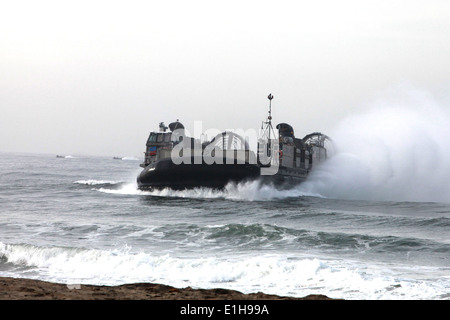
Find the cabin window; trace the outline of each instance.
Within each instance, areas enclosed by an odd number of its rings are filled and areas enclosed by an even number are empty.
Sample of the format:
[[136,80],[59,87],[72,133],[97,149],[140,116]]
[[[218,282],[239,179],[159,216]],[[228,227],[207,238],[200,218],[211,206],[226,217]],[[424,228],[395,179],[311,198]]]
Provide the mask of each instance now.
[[164,137],[164,142],[170,142],[171,136],[171,134],[165,134]]
[[156,134],[154,134],[152,133],[149,138],[150,143],[151,142],[155,142],[156,140]]
[[163,140],[163,135],[162,134],[158,134],[157,141],[158,142],[162,142]]

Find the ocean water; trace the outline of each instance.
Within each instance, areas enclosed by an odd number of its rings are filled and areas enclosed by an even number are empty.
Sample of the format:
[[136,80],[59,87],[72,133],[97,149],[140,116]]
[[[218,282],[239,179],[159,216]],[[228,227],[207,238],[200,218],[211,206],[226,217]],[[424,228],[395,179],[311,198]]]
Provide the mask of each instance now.
[[[424,185],[423,198],[412,192],[420,192],[406,183],[402,199],[401,190],[386,192],[388,188],[400,188],[385,182],[386,189],[362,180],[369,174],[354,162],[344,178],[343,165],[345,158],[361,160],[357,153],[351,156],[344,150],[315,172],[308,182],[290,190],[281,191],[254,183],[227,186],[225,191],[202,189],[175,192],[168,189],[156,192],[144,192],[137,190],[135,179],[141,169],[137,159],[87,156],[58,158],[54,155],[0,153],[0,276],[31,278],[70,284],[114,285],[138,282],[154,282],[180,287],[235,289],[247,293],[260,291],[272,294],[300,297],[310,294],[324,294],[330,297],[349,299],[450,299],[450,202],[445,187],[440,195],[427,199],[430,186]],[[380,171],[375,164],[368,171]],[[336,187],[338,177],[343,184]]]
[[154,192],[138,191],[136,181],[142,159],[129,157],[117,161],[111,157],[73,156],[57,159],[56,155],[0,153],[0,276],[21,277],[71,284],[115,285],[138,282],[154,282],[180,287],[236,289],[245,293],[258,292],[298,297],[310,294],[324,294],[333,298],[356,299],[450,299],[450,130],[450,106],[439,105],[426,91],[395,90],[394,98],[377,101],[363,114],[352,114],[327,133],[333,140],[328,160],[313,170],[306,182],[287,191],[255,183],[229,185],[222,191],[203,189],[176,192],[168,189]]

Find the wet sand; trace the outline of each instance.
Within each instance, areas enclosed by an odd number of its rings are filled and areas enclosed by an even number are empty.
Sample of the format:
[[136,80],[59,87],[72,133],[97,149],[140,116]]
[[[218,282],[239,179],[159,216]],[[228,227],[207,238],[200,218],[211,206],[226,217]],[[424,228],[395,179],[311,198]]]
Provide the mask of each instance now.
[[194,289],[190,287],[184,288],[177,288],[170,286],[160,284],[146,283],[138,283],[115,286],[75,285],[71,285],[28,279],[4,277],[0,279],[0,300],[334,300],[326,296],[318,294],[316,295],[311,295],[301,298],[286,297],[261,293],[262,292],[245,294],[238,291],[226,289]]

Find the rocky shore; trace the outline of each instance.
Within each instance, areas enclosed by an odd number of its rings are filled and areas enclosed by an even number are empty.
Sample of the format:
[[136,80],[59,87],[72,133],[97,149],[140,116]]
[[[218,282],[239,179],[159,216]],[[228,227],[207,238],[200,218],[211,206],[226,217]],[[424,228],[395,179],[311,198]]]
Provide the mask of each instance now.
[[286,297],[261,293],[262,292],[245,294],[238,291],[226,289],[194,289],[190,287],[184,288],[177,288],[170,286],[160,284],[146,283],[127,284],[116,286],[76,285],[71,285],[47,282],[38,280],[5,277],[0,279],[0,300],[334,300],[324,295],[311,295],[301,298]]

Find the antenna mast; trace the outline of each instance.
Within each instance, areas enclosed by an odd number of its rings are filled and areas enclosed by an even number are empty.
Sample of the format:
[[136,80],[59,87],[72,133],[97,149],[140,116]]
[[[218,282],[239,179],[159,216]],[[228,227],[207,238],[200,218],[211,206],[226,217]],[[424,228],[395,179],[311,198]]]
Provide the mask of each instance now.
[[271,102],[273,98],[274,98],[272,94],[269,94],[268,98],[269,100],[269,117],[268,115],[269,122],[270,122],[272,118],[271,115]]
[[262,126],[261,131],[258,142],[258,158],[261,162],[262,159],[262,166],[270,166],[270,162],[274,159],[273,155],[274,147],[274,141],[272,141],[276,136],[271,123],[272,118],[271,111],[271,102],[274,97],[270,93],[267,98],[269,99],[269,108],[268,115],[266,120],[262,122]]
[[268,133],[268,137],[270,141],[270,131],[273,130],[272,127],[271,122],[272,118],[271,113],[271,102],[274,97],[271,93],[268,95],[269,103],[269,108],[267,125]]

